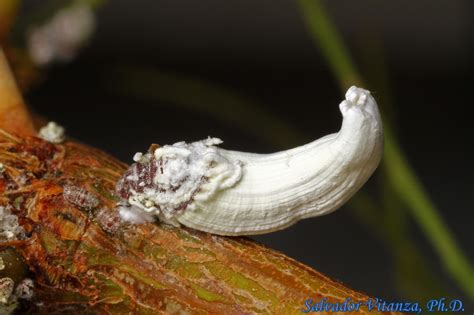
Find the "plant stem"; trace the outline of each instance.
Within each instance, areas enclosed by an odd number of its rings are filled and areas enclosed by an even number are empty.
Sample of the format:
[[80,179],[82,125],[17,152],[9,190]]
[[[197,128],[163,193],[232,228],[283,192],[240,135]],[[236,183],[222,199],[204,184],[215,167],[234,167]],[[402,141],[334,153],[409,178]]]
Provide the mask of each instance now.
[[35,134],[32,120],[25,105],[22,97],[19,91],[12,73],[9,66],[6,58],[1,47],[0,48],[0,128],[4,129],[9,132],[24,135],[31,135]]
[[438,254],[444,267],[458,283],[460,287],[464,289],[470,298],[474,300],[474,271],[470,263],[456,242],[452,234],[445,224],[443,219],[436,209],[432,201],[427,197],[422,185],[417,178],[393,138],[388,134],[385,138],[385,160],[388,178],[396,192],[410,208],[413,216],[420,226],[424,233],[430,241]]
[[327,61],[333,73],[339,81],[340,87],[345,91],[349,85],[362,85],[362,78],[358,73],[351,59],[347,49],[345,48],[343,40],[338,35],[335,27],[319,1],[305,0],[299,0],[301,11],[310,32],[309,34],[320,49],[322,54]]

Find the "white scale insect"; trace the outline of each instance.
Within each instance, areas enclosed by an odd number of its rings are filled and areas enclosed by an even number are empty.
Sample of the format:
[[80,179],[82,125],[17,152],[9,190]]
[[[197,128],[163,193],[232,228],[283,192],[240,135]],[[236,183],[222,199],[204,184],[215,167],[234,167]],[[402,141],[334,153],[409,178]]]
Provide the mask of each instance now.
[[199,230],[221,235],[251,235],[267,233],[285,228],[302,219],[327,214],[339,208],[361,188],[379,164],[383,149],[383,134],[382,123],[376,102],[369,91],[352,86],[346,93],[346,99],[339,105],[343,118],[342,127],[338,133],[328,135],[303,146],[271,154],[257,154],[225,150],[215,146],[223,141],[213,138],[188,144],[184,142],[164,146],[146,154],[135,154],[135,162],[117,184],[117,191],[126,202],[119,208],[123,219],[157,215],[160,220],[176,225],[180,224]]

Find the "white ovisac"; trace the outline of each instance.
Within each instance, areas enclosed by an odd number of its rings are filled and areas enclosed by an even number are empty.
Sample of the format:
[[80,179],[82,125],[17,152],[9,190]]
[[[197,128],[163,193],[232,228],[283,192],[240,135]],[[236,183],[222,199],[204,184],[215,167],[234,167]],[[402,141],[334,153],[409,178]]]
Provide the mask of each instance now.
[[[267,233],[285,228],[302,219],[327,214],[341,207],[368,179],[379,164],[383,149],[383,134],[382,123],[376,102],[369,91],[352,86],[346,93],[346,99],[339,105],[343,118],[342,127],[338,133],[328,135],[303,146],[271,154],[257,154],[225,150],[214,146],[222,142],[214,138],[188,144],[183,142],[158,148],[152,153],[134,155],[135,163],[118,183],[117,190],[131,204],[130,211],[141,211],[156,215],[165,222],[177,225],[181,224],[199,230],[222,235],[250,235]],[[132,217],[121,207],[122,218]]]

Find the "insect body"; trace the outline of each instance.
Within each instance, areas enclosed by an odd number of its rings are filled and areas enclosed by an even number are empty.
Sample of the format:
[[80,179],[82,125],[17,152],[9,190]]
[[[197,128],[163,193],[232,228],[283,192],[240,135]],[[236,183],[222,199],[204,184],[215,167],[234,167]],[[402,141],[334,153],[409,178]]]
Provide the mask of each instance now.
[[158,148],[144,155],[136,154],[134,163],[117,184],[117,191],[135,210],[157,215],[161,220],[177,225],[181,224],[200,230],[222,235],[241,235],[266,233],[285,228],[301,219],[327,214],[339,208],[364,184],[379,164],[383,148],[383,134],[381,118],[375,101],[369,91],[352,86],[346,93],[346,98],[340,105],[343,121],[340,131],[299,147],[271,154],[257,154],[225,150],[215,146],[222,141],[214,138],[188,144],[183,142]]

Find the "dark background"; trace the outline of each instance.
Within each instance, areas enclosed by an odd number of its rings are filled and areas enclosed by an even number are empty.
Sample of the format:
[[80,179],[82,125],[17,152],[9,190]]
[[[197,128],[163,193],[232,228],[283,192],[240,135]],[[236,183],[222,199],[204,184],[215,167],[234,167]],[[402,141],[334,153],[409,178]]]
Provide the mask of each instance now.
[[[73,63],[54,67],[27,97],[29,104],[39,113],[65,126],[69,136],[102,149],[131,164],[134,152],[146,150],[150,143],[169,144],[182,140],[191,141],[202,139],[210,135],[224,139],[224,148],[263,153],[282,149],[244,128],[230,124],[202,111],[177,107],[172,103],[125,95],[116,87],[110,85],[116,69],[127,66],[166,71],[215,83],[255,101],[311,138],[338,131],[341,120],[337,105],[343,98],[338,85],[306,29],[296,3],[289,0],[272,0],[178,1],[114,0],[99,9],[97,31],[89,45]],[[388,72],[387,81],[394,117],[400,143],[416,172],[470,260],[474,261],[473,231],[474,213],[472,95],[472,6],[470,0],[416,1],[405,0],[391,1],[333,1],[325,3],[363,75],[374,87],[381,82],[370,81],[381,71]],[[321,272],[367,294],[390,300],[406,298],[395,285],[391,249],[351,216],[351,207],[344,207],[331,215],[305,220],[283,231],[256,237],[261,242],[315,268]],[[423,254],[442,281],[447,281],[451,295],[464,298],[442,269],[438,258],[414,221],[409,227]],[[376,190],[377,182],[372,178],[368,185]],[[38,0],[29,2],[32,6],[40,4]],[[154,87],[153,81],[142,84]]]

